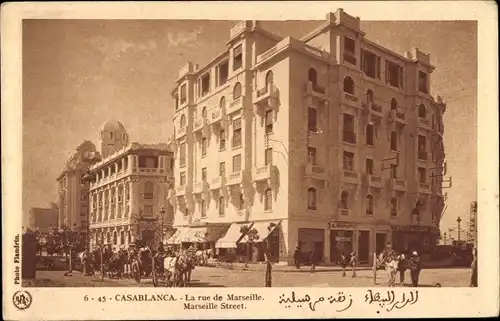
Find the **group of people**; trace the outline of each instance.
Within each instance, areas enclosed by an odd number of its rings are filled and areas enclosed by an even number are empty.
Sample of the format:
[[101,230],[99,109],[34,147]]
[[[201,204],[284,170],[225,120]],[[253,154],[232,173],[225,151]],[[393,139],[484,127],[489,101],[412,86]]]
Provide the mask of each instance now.
[[392,249],[392,243],[387,243],[385,249],[380,253],[377,266],[385,267],[388,277],[388,287],[394,287],[396,283],[396,276],[399,272],[399,283],[402,287],[404,285],[406,270],[410,271],[411,282],[413,287],[418,287],[420,273],[421,271],[421,258],[417,250],[412,251],[410,255],[403,253],[398,253]]
[[[338,259],[338,263],[342,266],[342,276],[344,277],[347,275],[346,270],[348,267],[352,267],[352,277],[356,277],[356,265],[357,259],[356,252],[352,252],[347,254],[341,251]],[[319,260],[319,256],[317,254],[315,249],[313,248],[309,254],[309,258],[310,268],[311,272],[315,272],[316,266]],[[297,269],[300,269],[301,263],[301,250],[299,246],[297,246],[293,256],[295,265]]]

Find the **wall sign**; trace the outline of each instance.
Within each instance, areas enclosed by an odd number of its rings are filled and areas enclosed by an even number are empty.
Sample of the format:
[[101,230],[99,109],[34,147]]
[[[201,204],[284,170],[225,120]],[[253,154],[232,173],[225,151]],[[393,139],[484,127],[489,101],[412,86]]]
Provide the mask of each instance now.
[[357,225],[358,224],[353,223],[343,222],[329,222],[329,228],[332,229],[355,229]]
[[426,226],[416,226],[411,225],[407,226],[392,226],[392,228],[394,232],[413,233],[429,233],[431,232],[431,228]]

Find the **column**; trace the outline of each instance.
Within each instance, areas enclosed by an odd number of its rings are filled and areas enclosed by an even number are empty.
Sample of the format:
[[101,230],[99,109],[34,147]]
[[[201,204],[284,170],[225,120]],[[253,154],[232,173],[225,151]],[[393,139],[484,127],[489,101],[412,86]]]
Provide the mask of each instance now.
[[125,157],[122,157],[120,161],[121,161],[121,166],[123,171],[127,170],[126,169],[125,161]]
[[130,201],[129,199],[130,214],[136,213],[135,214],[137,215],[139,212],[138,208],[136,208],[136,192],[137,186],[134,181],[130,181],[129,184],[129,189]]
[[118,173],[118,162],[117,162],[113,164],[115,168],[115,173]]

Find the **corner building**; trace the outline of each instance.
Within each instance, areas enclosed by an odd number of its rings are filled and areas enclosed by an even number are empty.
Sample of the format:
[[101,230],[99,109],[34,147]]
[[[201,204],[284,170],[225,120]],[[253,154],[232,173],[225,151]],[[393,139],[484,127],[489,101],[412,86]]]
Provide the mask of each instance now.
[[[239,226],[245,224],[256,228],[261,240],[268,238],[273,260],[291,264],[297,245],[305,257],[314,247],[324,264],[335,264],[341,252],[357,252],[360,264],[371,264],[372,253],[381,251],[387,241],[392,241],[396,249],[430,252],[439,235],[439,223],[444,204],[441,181],[444,174],[443,117],[446,107],[439,96],[436,100],[431,96],[430,79],[433,69],[429,55],[417,49],[399,55],[367,39],[360,29],[360,20],[338,9],[335,13],[327,13],[325,23],[301,39],[281,38],[261,28],[258,21],[243,21],[232,27],[226,49],[202,68],[190,63],[181,69],[173,94],[176,109],[174,117],[176,159],[174,168],[175,188],[169,196],[175,207],[174,224],[184,236],[180,243],[199,242],[211,247],[228,247],[223,242],[246,243],[246,237],[239,234]],[[250,252],[253,260],[263,260],[257,241]],[[203,235],[201,240],[188,235]]]
[[99,134],[99,144],[102,151],[102,160],[90,167],[90,176],[94,178],[90,185],[90,241],[92,249],[101,244],[110,244],[116,247],[120,246],[127,247],[139,240],[145,242],[158,242],[161,238],[161,227],[165,236],[166,230],[172,226],[173,211],[166,197],[172,183],[172,153],[166,144],[149,144],[129,143],[129,138],[124,126],[119,121],[107,121],[101,127]]

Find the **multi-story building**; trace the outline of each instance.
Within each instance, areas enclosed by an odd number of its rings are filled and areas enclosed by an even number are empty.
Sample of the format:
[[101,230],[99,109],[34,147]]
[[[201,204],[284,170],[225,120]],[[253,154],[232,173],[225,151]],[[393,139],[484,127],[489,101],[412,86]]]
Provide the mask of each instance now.
[[91,165],[97,161],[100,156],[92,142],[85,141],[77,147],[76,151],[67,162],[64,169],[57,179],[58,185],[58,193],[59,197],[58,202],[58,224],[59,228],[65,227],[79,230],[86,231],[88,227],[88,215],[89,211],[88,204],[88,185],[83,179]]
[[172,153],[166,144],[149,144],[129,143],[129,138],[124,126],[118,121],[108,121],[101,128],[99,135],[99,142],[102,152],[102,160],[90,167],[89,176],[93,178],[90,184],[90,239],[91,247],[101,243],[127,246],[137,240],[157,242],[172,224],[173,216],[172,206],[167,202],[167,194],[172,184],[172,172],[173,160]]
[[33,207],[30,209],[29,224],[29,228],[34,231],[38,231],[42,233],[48,233],[53,231],[53,230],[58,228],[58,210],[56,207],[52,208],[43,208]]
[[[325,23],[301,39],[282,38],[262,29],[258,21],[243,21],[232,27],[226,48],[202,68],[190,63],[180,70],[173,95],[175,101],[174,128],[176,158],[174,171],[176,188],[170,197],[175,207],[174,226],[178,227],[181,242],[213,242],[223,234],[222,242],[245,243],[248,239],[240,234],[242,224],[254,227],[262,240],[268,238],[272,259],[290,262],[296,246],[306,253],[314,248],[325,263],[335,262],[341,252],[357,251],[360,264],[369,263],[374,252],[379,252],[389,240],[399,250],[417,248],[425,252],[437,242],[440,214],[444,203],[441,190],[444,163],[443,132],[443,116],[446,106],[438,95],[437,101],[431,95],[431,75],[434,69],[428,55],[418,49],[399,55],[367,39],[360,29],[360,20],[340,10],[327,14]],[[258,242],[254,243],[253,258],[261,259]]]

